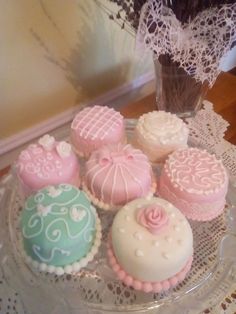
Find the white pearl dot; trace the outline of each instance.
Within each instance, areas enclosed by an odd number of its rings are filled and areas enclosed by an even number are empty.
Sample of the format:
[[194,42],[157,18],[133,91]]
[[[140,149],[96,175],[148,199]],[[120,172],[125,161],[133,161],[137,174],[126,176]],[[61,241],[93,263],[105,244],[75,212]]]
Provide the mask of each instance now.
[[74,271],[76,272],[80,270],[81,266],[79,262],[77,262],[73,264],[73,271]]
[[159,247],[159,242],[158,241],[154,241],[153,244],[154,246]]
[[67,265],[64,270],[66,272],[64,273],[70,274],[72,271],[72,266],[71,265]]
[[135,232],[133,236],[138,240],[142,240],[143,238],[142,234],[138,232]]
[[174,228],[175,231],[179,232],[180,230],[180,228],[179,227],[175,225]]
[[135,252],[135,254],[137,257],[141,257],[145,255],[144,254],[141,250],[137,249]]
[[125,217],[126,221],[130,221],[131,220],[130,216],[126,215]]
[[170,256],[167,252],[163,252],[162,255],[165,259],[169,259],[170,257]]
[[165,238],[168,243],[172,243],[173,241],[174,240],[170,237],[168,236]]
[[125,229],[123,228],[118,228],[118,231],[121,233],[125,233]]

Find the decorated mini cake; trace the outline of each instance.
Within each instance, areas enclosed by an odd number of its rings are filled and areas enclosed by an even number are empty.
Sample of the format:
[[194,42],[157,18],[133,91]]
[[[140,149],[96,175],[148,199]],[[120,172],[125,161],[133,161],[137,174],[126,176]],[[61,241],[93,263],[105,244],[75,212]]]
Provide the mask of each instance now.
[[134,145],[139,148],[148,156],[150,161],[155,162],[162,162],[170,153],[179,148],[187,147],[188,134],[189,132],[187,127],[185,123],[179,118],[174,114],[168,112],[160,111],[154,111],[145,114],[140,117],[136,126],[134,134]]
[[217,160],[215,156],[210,154],[206,151],[195,148],[188,148],[186,149],[178,150],[169,156],[165,164],[160,177],[159,195],[172,203],[181,210],[184,215],[193,220],[205,221],[213,219],[222,213],[225,205],[225,197],[227,192],[228,182],[228,177],[225,168],[220,160]]
[[83,188],[94,204],[103,209],[114,209],[121,206],[134,199],[140,197],[150,197],[154,193],[156,185],[154,181],[151,167],[146,156],[139,149],[135,149],[130,145],[116,144],[114,145],[106,146],[94,152],[86,163],[85,168],[85,175],[83,183]]
[[66,273],[78,272],[80,268],[86,266],[88,262],[92,260],[98,249],[101,239],[101,226],[95,210],[88,199],[84,192],[71,185],[65,184],[50,186],[38,191],[36,194],[30,196],[26,201],[21,218],[21,225],[24,251],[28,262],[32,264],[36,269],[59,275]]
[[182,213],[170,203],[165,200],[158,198],[151,198],[150,200],[144,199],[138,199],[131,202],[124,206],[115,216],[111,230],[110,239],[108,245],[108,257],[111,267],[116,273],[119,279],[123,281],[126,285],[145,292],[160,292],[174,286],[184,279],[188,271],[190,270],[193,257],[193,237],[191,228],[188,222]]
[[80,156],[84,157],[88,157],[94,150],[98,149],[104,145],[122,142],[126,141],[125,140],[125,132],[124,119],[121,114],[113,109],[106,106],[97,106],[88,107],[79,112],[75,117],[71,125],[71,141],[76,151]]
[[25,196],[27,196],[36,191],[48,185],[63,183],[69,183],[78,186],[79,184],[79,166],[76,155],[72,150],[71,145],[66,142],[56,142],[53,136],[45,135],[39,139],[38,143],[29,145],[26,149],[21,152],[16,162],[16,172],[22,189]]

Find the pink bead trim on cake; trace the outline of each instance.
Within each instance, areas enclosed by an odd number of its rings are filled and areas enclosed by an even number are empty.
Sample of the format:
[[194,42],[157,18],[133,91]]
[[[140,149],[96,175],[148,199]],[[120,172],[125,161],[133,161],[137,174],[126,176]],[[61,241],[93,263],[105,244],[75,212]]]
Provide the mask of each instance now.
[[[83,190],[87,195],[93,204],[101,209],[106,210],[117,210],[121,208],[121,207],[125,205],[125,204],[118,206],[113,205],[109,204],[107,204],[101,201],[94,196],[88,189],[86,185],[83,180],[82,184],[82,188]],[[152,186],[150,191],[147,195],[146,198],[148,199],[152,197],[155,194],[156,190],[156,184],[153,180]]]
[[184,280],[191,267],[193,259],[193,256],[191,256],[182,270],[174,276],[163,281],[157,282],[145,282],[138,280],[134,278],[125,271],[119,264],[115,256],[113,251],[111,241],[111,237],[108,241],[108,248],[107,252],[108,256],[108,260],[111,267],[121,281],[128,286],[130,286],[137,290],[140,290],[147,293],[149,292],[158,293],[162,291],[166,291],[173,287],[174,287],[180,282]]

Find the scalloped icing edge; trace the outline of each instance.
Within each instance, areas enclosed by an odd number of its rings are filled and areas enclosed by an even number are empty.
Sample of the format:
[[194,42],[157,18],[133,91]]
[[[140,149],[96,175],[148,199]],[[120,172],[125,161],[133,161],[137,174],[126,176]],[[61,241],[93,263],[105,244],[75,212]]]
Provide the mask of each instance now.
[[182,270],[175,275],[167,279],[162,281],[152,282],[144,282],[136,279],[130,275],[121,267],[116,258],[114,254],[111,241],[111,237],[109,237],[107,248],[108,261],[112,269],[116,274],[118,278],[126,285],[132,287],[136,290],[142,291],[146,293],[152,292],[154,293],[158,293],[162,291],[166,291],[175,286],[179,283],[184,280],[191,267],[193,259],[193,256],[191,256],[185,265]]
[[71,274],[79,272],[81,268],[86,267],[89,262],[93,260],[94,256],[98,253],[99,246],[100,247],[102,235],[101,230],[101,223],[95,209],[96,217],[96,235],[93,246],[86,256],[84,257],[80,260],[68,265],[64,266],[58,266],[48,265],[45,263],[41,263],[32,259],[31,257],[26,254],[24,254],[27,263],[33,266],[33,268],[39,271],[51,273],[52,274],[53,273],[59,276],[66,274]]
[[[119,210],[121,207],[125,206],[128,202],[125,204],[118,206],[107,204],[101,201],[94,196],[89,190],[86,185],[84,181],[82,183],[82,188],[83,190],[87,195],[93,204],[99,208],[100,209],[106,211],[110,210],[115,211]],[[157,185],[154,180],[153,181],[150,192],[143,198],[150,199],[156,192]]]

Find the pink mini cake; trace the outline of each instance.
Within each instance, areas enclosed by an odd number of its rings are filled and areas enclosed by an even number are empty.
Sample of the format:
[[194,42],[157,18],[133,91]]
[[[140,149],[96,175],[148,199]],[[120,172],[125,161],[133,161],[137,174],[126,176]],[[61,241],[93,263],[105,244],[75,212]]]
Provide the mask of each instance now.
[[131,202],[124,206],[117,214],[114,219],[108,244],[108,257],[110,265],[121,281],[137,290],[141,290],[145,292],[160,292],[174,286],[184,279],[191,267],[193,256],[193,237],[191,228],[187,220],[181,212],[171,204],[165,200],[158,198],[152,198],[150,199],[138,199]]
[[21,152],[16,163],[16,171],[24,196],[27,196],[36,191],[46,186],[62,183],[66,183],[79,186],[79,166],[77,158],[75,154],[72,150],[71,145],[65,142],[56,142],[53,136],[45,135],[39,139],[38,143],[29,145],[26,149]]
[[106,106],[94,106],[92,107],[88,107],[79,112],[75,117],[72,123],[71,128],[71,141],[78,155],[84,157],[88,157],[94,150],[98,149],[104,145],[122,142],[126,141],[125,140],[125,132],[124,119],[121,114],[113,109]]
[[225,204],[225,197],[227,192],[228,182],[228,177],[225,168],[220,160],[217,160],[215,156],[210,154],[207,151],[194,148],[185,149],[179,150],[170,155],[165,164],[160,177],[159,195],[172,203],[181,210],[184,215],[189,218],[194,220],[203,221],[211,220],[219,215],[223,212]]
[[116,208],[123,205],[132,200],[139,197],[147,197],[152,195],[155,190],[156,185],[153,179],[152,169],[146,156],[139,150],[135,149],[130,145],[116,144],[104,147],[94,152],[86,163],[85,170],[85,175],[83,184],[83,188],[89,196],[94,204],[101,208],[106,209]]

